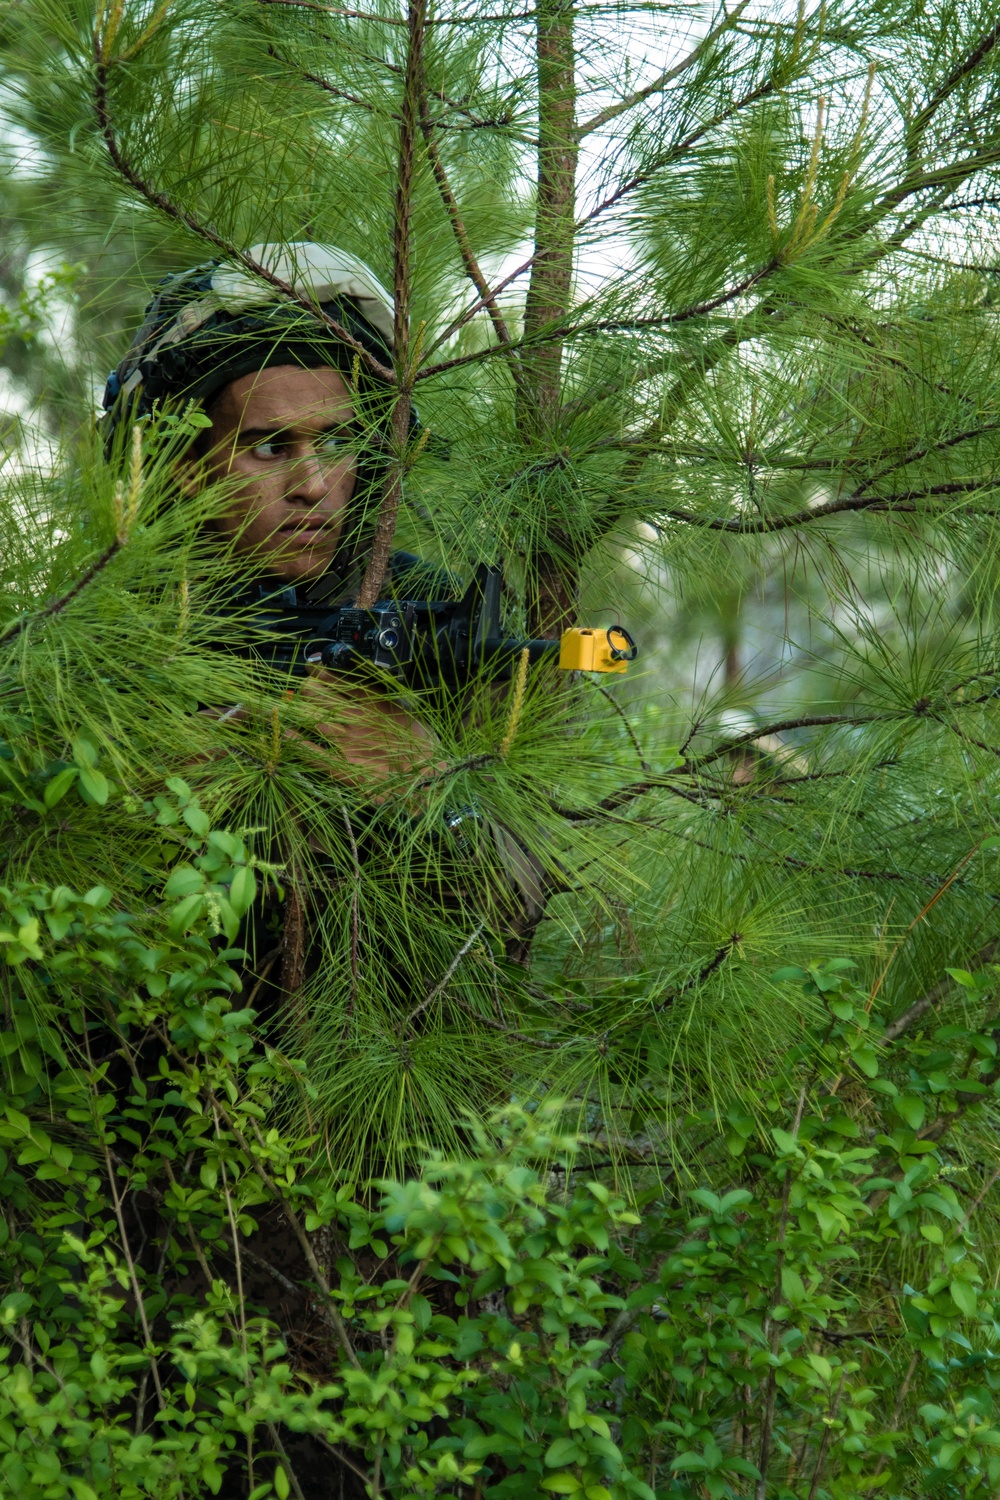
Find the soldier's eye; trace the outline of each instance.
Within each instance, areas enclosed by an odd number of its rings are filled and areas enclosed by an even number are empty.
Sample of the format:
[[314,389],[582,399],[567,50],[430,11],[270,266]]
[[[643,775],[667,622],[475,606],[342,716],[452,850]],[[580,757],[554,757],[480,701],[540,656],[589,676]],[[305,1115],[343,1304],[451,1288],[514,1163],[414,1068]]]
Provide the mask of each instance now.
[[328,457],[333,456],[340,457],[345,455],[349,449],[349,438],[343,433],[332,432],[321,435],[316,444],[316,451],[318,455]]
[[254,445],[251,451],[254,456],[266,460],[282,457],[283,445],[280,440],[272,439]]

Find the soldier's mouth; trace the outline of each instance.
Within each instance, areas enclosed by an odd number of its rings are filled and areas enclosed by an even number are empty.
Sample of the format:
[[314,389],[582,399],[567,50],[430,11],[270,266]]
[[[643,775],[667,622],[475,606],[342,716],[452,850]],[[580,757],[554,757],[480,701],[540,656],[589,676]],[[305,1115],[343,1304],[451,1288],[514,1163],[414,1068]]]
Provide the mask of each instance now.
[[279,528],[280,535],[290,541],[308,545],[314,545],[332,539],[333,527],[329,522],[302,522],[288,524]]

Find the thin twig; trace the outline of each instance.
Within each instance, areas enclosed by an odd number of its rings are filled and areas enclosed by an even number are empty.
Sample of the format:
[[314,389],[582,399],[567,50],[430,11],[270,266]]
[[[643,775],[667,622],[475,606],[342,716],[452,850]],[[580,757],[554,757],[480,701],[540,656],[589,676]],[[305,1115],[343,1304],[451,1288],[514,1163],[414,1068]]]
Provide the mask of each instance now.
[[[783,1184],[780,1215],[776,1243],[774,1301],[765,1321],[768,1326],[770,1361],[765,1389],[765,1399],[757,1466],[760,1476],[755,1485],[754,1500],[766,1500],[768,1471],[771,1453],[777,1384],[776,1371],[781,1327],[773,1318],[773,1310],[782,1300],[782,1277],[791,1187],[792,1171],[789,1163]],[[805,1104],[806,1090],[804,1087],[800,1093],[792,1134],[793,1138],[797,1137]]]
[[588,675],[583,679],[588,682],[605,698],[621,721],[630,739],[637,756],[641,769],[648,775],[653,774],[652,769],[645,759],[642,748],[637,735],[625,711],[610,692]]
[[[143,1295],[136,1268],[133,1260],[120,1197],[118,1193],[114,1166],[102,1123],[100,1127],[101,1141],[110,1192],[130,1281],[145,1339],[150,1368],[160,1410],[164,1410],[166,1404],[162,1387]],[[90,1069],[94,1067],[89,1036],[85,1027],[83,1035],[85,1049]]]
[[359,980],[359,893],[361,873],[358,848],[346,804],[342,802],[341,808],[352,856],[353,872],[350,919],[350,958],[351,986],[344,1028],[341,1039],[346,1042],[355,1010]]
[[99,32],[95,30],[94,39],[95,72],[94,77],[94,103],[101,135],[111,162],[125,182],[152,207],[214,247],[227,259],[239,265],[252,276],[267,283],[282,295],[302,307],[315,319],[325,324],[336,337],[356,354],[366,368],[381,380],[394,384],[394,372],[380,361],[340,323],[325,312],[306,296],[208,225],[175,203],[145,180],[128,160],[121,148],[112,121],[108,96],[109,67],[113,60],[105,57]]
[[[305,1258],[310,1271],[325,1300],[320,1304],[322,1313],[334,1331],[343,1352],[354,1368],[360,1369],[361,1365],[350,1341],[345,1323],[336,1305],[329,1281],[318,1261],[313,1245],[290,1202],[264,1165],[260,1155],[251,1146],[227,1104],[218,1097],[210,1087],[205,1086],[206,1097],[213,1109],[222,1117],[243,1152],[250,1167],[282,1212]],[[174,1042],[169,1032],[161,1025],[154,1030],[165,1048],[189,1077],[192,1071],[188,1060]],[[256,1121],[250,1120],[261,1154],[269,1150]]]
[[[227,1211],[230,1227],[235,1267],[238,1311],[238,1328],[245,1370],[246,1382],[250,1382],[246,1320],[246,1308],[242,1270],[242,1262],[236,1218],[233,1209],[225,1163],[220,1159],[220,1168]],[[252,1429],[246,1432],[248,1483],[250,1489],[254,1489],[253,1436]],[[216,1136],[221,1135],[217,1115],[215,1120]]]
[[824,1423],[824,1430],[820,1444],[809,1493],[808,1500],[816,1500],[817,1494],[832,1436],[833,1426],[837,1417],[846,1377],[846,1370],[842,1369],[837,1391],[832,1404],[828,1419]]
[[272,1421],[268,1420],[267,1425],[269,1436],[272,1444],[281,1461],[295,1500],[306,1500],[293,1465],[289,1459],[277,1428]]
[[[885,1043],[894,1042],[907,1031],[928,1011],[936,1007],[955,987],[956,982],[949,977],[941,981],[917,1000],[905,1011],[887,1026],[880,1040]],[[978,967],[993,962],[1000,954],[1000,938],[993,938],[986,943],[969,962],[970,967]]]
[[578,138],[582,138],[623,114],[657,93],[663,92],[671,82],[694,65],[717,40],[734,25],[747,7],[749,0],[740,0],[734,10],[725,15],[724,20],[707,33],[685,58],[664,72],[651,83],[602,110],[578,127]]
[[[492,322],[498,340],[501,345],[510,348],[513,340],[499,307],[473,251],[466,227],[446,173],[439,148],[433,136],[433,127],[425,96],[420,100],[420,124],[433,174],[468,277],[476,288]],[[510,368],[515,384],[521,384],[523,377],[517,355],[511,355]]]
[[[920,1358],[919,1351],[914,1351],[897,1395],[892,1417],[888,1430],[888,1434],[895,1432],[898,1428],[907,1395]],[[889,1459],[889,1455],[883,1452],[878,1458],[872,1478],[876,1480],[881,1473]],[[875,1490],[868,1490],[868,1495],[874,1494]]]
[[958,863],[950,875],[946,878],[908,926],[898,941],[870,993],[867,1003],[869,1011],[875,1000],[890,968],[915,927],[921,922],[944,895],[979,850],[980,845],[978,841]]
[[480,922],[455,955],[441,979],[428,993],[424,999],[405,1017],[400,1026],[400,1035],[404,1032],[416,1018],[444,992],[461,963],[484,931],[485,922]]
[[37,612],[24,615],[10,625],[0,636],[0,647],[19,635],[32,624],[57,615],[108,565],[121,549],[122,543],[118,537],[113,541],[67,592]]

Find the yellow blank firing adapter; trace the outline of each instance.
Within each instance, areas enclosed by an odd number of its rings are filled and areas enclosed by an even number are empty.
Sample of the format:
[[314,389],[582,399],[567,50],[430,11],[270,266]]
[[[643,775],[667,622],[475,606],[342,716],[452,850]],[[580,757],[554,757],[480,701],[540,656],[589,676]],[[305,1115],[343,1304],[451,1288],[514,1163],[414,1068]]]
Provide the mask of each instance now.
[[628,631],[616,624],[605,631],[583,628],[575,628],[564,632],[561,638],[559,665],[562,670],[590,671],[605,673],[622,673],[626,671],[628,662],[633,661],[638,653],[638,647]]

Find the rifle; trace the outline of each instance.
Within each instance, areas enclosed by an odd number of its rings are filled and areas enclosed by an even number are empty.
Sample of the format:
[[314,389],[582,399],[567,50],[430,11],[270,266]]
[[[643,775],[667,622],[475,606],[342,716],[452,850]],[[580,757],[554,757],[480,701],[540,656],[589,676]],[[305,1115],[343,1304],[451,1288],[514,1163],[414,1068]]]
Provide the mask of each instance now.
[[424,687],[459,686],[477,676],[506,681],[526,653],[530,663],[559,653],[559,666],[565,670],[623,672],[639,651],[626,629],[616,624],[603,632],[577,628],[552,639],[520,639],[504,636],[501,625],[502,570],[498,567],[481,563],[462,599],[451,601],[419,600],[382,600],[367,609],[348,604],[335,609],[324,619],[321,634],[305,644],[305,662],[334,671],[353,671],[366,664],[382,669],[401,681]]

